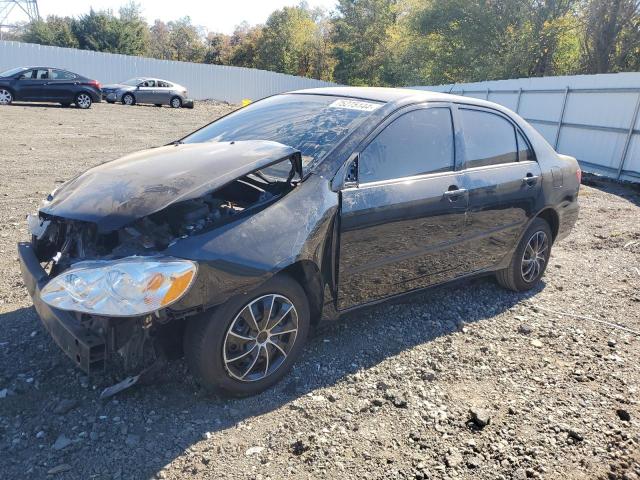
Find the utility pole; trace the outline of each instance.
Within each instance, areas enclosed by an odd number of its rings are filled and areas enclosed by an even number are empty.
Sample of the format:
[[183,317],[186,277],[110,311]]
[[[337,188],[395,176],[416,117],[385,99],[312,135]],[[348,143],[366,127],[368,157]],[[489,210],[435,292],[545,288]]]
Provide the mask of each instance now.
[[10,32],[14,31],[24,23],[30,23],[39,20],[39,10],[37,0],[0,0],[0,40],[3,39],[4,32]]

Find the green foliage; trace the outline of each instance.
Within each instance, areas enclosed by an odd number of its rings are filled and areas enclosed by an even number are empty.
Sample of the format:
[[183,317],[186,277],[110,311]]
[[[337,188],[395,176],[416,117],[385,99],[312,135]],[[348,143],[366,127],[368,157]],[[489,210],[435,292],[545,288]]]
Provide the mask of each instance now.
[[26,42],[47,45],[75,48],[79,46],[78,42],[72,31],[72,27],[73,19],[66,17],[49,16],[44,20],[40,20],[31,24],[23,35],[22,40]]
[[90,12],[77,18],[51,16],[27,26],[19,39],[28,42],[166,59],[264,69],[356,85],[393,86],[448,83],[507,78],[603,72],[636,71],[640,69],[640,2],[636,0],[340,0],[331,15],[320,9],[312,9],[304,2],[274,11],[263,25],[239,24],[231,35],[205,31],[186,17],[166,23],[157,19],[150,27],[143,18],[138,3],[127,3],[115,15],[111,10]]
[[256,66],[262,69],[271,70],[294,75],[321,78],[330,78],[332,66],[329,57],[328,38],[329,34],[328,25],[322,22],[323,18],[322,12],[312,11],[304,4],[294,7],[286,7],[271,14],[261,32],[260,42],[257,48]]

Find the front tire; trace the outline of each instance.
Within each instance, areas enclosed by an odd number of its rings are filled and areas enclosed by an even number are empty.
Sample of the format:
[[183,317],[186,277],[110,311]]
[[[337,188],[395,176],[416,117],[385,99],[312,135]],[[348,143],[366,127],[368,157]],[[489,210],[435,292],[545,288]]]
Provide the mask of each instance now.
[[185,333],[184,348],[186,359],[190,369],[203,388],[209,391],[238,397],[254,395],[274,385],[288,372],[301,353],[310,328],[310,317],[308,301],[304,291],[298,283],[287,275],[277,275],[250,293],[235,297],[211,312],[190,320]]
[[13,101],[13,95],[11,91],[7,89],[0,89],[0,105],[10,105]]
[[521,238],[508,267],[495,273],[499,284],[507,289],[518,292],[529,290],[536,286],[544,274],[549,261],[553,239],[551,229],[548,223],[540,218],[535,218]]
[[124,105],[128,105],[130,106],[135,104],[136,102],[135,98],[132,94],[128,93],[122,97],[122,102]]
[[87,109],[91,108],[92,104],[92,101],[91,96],[86,93],[80,93],[75,97],[75,102],[76,106],[80,109]]
[[182,106],[182,101],[180,97],[175,96],[175,97],[172,98],[170,102],[170,106],[173,108],[181,108]]

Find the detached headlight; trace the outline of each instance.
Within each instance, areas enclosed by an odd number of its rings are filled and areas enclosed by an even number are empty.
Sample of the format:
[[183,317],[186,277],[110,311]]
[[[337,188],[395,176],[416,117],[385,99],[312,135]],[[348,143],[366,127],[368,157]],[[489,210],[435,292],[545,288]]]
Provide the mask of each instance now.
[[49,305],[56,308],[107,316],[134,316],[148,314],[172,304],[185,294],[195,278],[197,268],[195,262],[170,258],[130,257],[112,261],[88,261],[76,263],[73,267],[51,280],[41,291],[41,299]]

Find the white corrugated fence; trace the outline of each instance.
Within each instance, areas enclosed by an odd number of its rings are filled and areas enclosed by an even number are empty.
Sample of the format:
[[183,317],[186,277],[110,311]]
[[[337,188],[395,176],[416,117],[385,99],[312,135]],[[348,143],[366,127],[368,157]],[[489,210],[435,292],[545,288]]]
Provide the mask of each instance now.
[[[441,91],[487,99],[503,105],[517,112],[527,120],[560,152],[575,156],[580,162],[584,170],[614,178],[640,182],[640,72],[614,74],[567,76],[506,80],[413,88]],[[137,76],[152,76],[174,81],[187,87],[193,99],[215,99],[236,103],[246,98],[254,100],[277,93],[298,89],[336,85],[328,82],[248,68],[179,62],[7,41],[0,41],[0,70],[27,65],[44,65],[67,69],[98,80],[104,84],[113,83]]]
[[172,81],[187,87],[190,96],[196,100],[213,99],[237,103],[244,99],[256,100],[277,93],[298,89],[328,86],[335,84],[313,79],[248,68],[162,60],[142,57],[131,56],[7,41],[0,41],[0,71],[19,66],[50,66],[69,70],[99,81],[104,84],[114,83],[138,76],[148,76],[161,78]]
[[640,73],[628,73],[549,77],[493,81],[414,88],[447,92],[484,99],[498,103],[517,112],[535,127],[557,151],[576,157],[585,171],[634,182],[640,182]]

